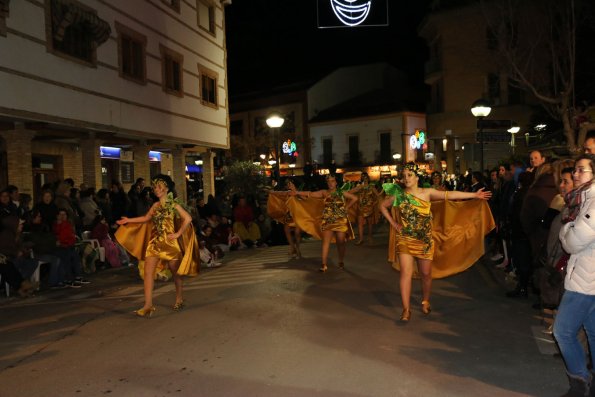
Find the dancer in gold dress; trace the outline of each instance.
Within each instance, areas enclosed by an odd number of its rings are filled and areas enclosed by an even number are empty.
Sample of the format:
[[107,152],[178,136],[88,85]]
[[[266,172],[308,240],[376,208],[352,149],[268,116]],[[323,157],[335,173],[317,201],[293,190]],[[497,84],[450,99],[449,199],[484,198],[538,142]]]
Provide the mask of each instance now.
[[[170,177],[166,175],[158,175],[152,182],[152,188],[159,201],[152,206],[146,215],[140,217],[130,218],[124,217],[116,222],[121,226],[116,233],[116,238],[120,244],[140,260],[144,260],[144,306],[134,312],[139,317],[150,317],[155,310],[152,300],[155,270],[160,261],[166,263],[172,273],[176,292],[176,298],[173,308],[176,312],[184,307],[184,302],[182,294],[182,275],[195,275],[200,262],[198,244],[191,223],[192,219],[188,212],[173,198],[174,184]],[[129,224],[140,224],[136,225],[123,226]],[[177,222],[179,225],[176,231]]]
[[344,269],[344,259],[346,247],[346,240],[354,237],[352,228],[347,215],[348,209],[358,201],[357,196],[337,188],[337,183],[335,175],[327,175],[326,181],[329,189],[312,192],[308,191],[298,191],[289,193],[294,196],[298,195],[304,197],[320,198],[324,200],[324,205],[320,227],[322,234],[322,265],[319,271],[326,272],[328,268],[327,263],[328,255],[331,242],[334,238],[337,245],[339,268]]
[[[485,200],[491,198],[491,192],[482,189],[477,192],[470,193],[454,191],[450,192],[418,187],[420,177],[423,173],[415,163],[407,163],[403,172],[404,190],[400,185],[388,183],[382,186],[388,197],[380,205],[381,212],[395,230],[394,236],[396,240],[394,245],[400,266],[400,289],[403,308],[400,321],[409,321],[411,316],[410,303],[411,287],[414,261],[417,260],[419,273],[421,277],[423,298],[422,303],[422,312],[427,315],[431,312],[430,298],[432,278],[432,262],[434,254],[434,243],[432,235],[432,225],[431,200],[464,199],[470,199],[475,198]],[[388,212],[392,206],[393,214]]]
[[378,201],[379,193],[376,188],[376,186],[369,183],[369,177],[367,173],[361,173],[361,183],[349,192],[358,196],[358,229],[359,238],[355,245],[361,245],[364,241],[364,225],[368,224],[368,242],[372,244],[372,229],[374,224],[377,223],[378,207]]
[[267,209],[269,209],[269,214],[271,217],[284,225],[284,232],[290,247],[289,252],[290,257],[294,259],[302,257],[300,249],[301,235],[302,232],[300,228],[296,223],[292,214],[287,205],[287,200],[291,198],[290,194],[298,191],[293,178],[288,178],[285,183],[286,185],[287,191],[273,191],[269,193],[281,197],[286,200],[283,204],[281,211],[273,211],[271,207],[279,208],[279,205],[271,206],[273,205],[267,205]]

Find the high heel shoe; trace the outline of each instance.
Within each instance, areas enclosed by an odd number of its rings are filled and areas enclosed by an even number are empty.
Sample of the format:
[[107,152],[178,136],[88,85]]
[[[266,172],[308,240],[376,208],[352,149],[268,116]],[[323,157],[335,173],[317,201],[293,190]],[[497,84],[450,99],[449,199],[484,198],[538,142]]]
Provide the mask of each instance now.
[[135,315],[139,317],[150,318],[152,315],[156,310],[157,309],[153,306],[150,307],[145,309],[146,308],[142,308],[133,312]]
[[422,304],[422,312],[426,315],[430,314],[431,310],[431,306],[429,301],[424,300],[421,304]]
[[178,311],[182,310],[185,306],[185,304],[184,300],[180,300],[182,301],[176,301],[172,308],[174,311]]
[[355,241],[355,245],[359,245],[363,244],[364,240],[363,242],[363,239],[358,240],[356,243]]
[[400,319],[400,321],[404,322],[408,322],[410,319],[411,315],[411,311],[408,309],[403,309]]
[[325,273],[328,269],[327,265],[326,264],[322,264],[321,268],[319,268],[319,272]]
[[295,251],[297,258],[302,258],[302,255],[300,250],[299,247],[296,246],[295,249]]
[[289,254],[288,252],[290,258],[292,259],[296,259],[297,257],[296,251],[295,248],[291,247],[289,250]]

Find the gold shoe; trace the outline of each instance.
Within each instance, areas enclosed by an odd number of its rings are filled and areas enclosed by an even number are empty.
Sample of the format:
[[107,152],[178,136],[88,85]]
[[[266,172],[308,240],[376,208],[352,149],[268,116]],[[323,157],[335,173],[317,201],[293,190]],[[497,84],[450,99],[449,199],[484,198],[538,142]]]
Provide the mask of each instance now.
[[355,244],[355,245],[359,245],[363,244],[364,240],[363,242],[363,239],[358,240]]
[[422,312],[426,315],[430,314],[431,310],[431,306],[429,301],[424,300],[423,302],[422,300]]
[[325,273],[328,269],[327,265],[325,264],[324,263],[321,267],[320,269],[319,267],[319,272]]
[[408,322],[410,319],[411,315],[411,311],[408,309],[403,309],[400,319],[400,321],[404,322]]
[[180,300],[182,301],[177,301],[172,307],[174,311],[178,311],[182,310],[185,306],[185,304],[184,300]]
[[153,306],[150,306],[152,307],[145,309],[146,308],[142,308],[133,312],[135,315],[139,317],[150,318],[152,315],[156,310],[157,309]]

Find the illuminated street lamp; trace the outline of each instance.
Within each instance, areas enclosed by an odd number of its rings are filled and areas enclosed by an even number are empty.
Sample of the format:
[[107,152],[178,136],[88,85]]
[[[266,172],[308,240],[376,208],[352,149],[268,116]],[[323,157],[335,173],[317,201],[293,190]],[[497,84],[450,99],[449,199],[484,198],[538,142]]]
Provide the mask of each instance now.
[[399,153],[394,153],[392,156],[394,160],[400,160],[402,157],[403,156]]
[[471,112],[478,120],[479,131],[480,153],[480,170],[483,174],[484,168],[484,146],[483,127],[482,122],[483,118],[487,117],[491,112],[491,107],[488,101],[484,99],[478,99],[473,103],[471,108]]
[[515,150],[515,138],[516,134],[520,131],[520,127],[515,123],[513,123],[511,127],[507,130],[511,135],[511,143],[512,153],[514,156]]
[[[277,172],[280,173],[280,158],[278,138],[279,132],[279,128],[283,126],[284,122],[284,118],[278,113],[275,112],[270,114],[266,120],[267,125],[273,130],[273,136],[275,157],[277,165]],[[270,165],[270,159],[269,162]]]

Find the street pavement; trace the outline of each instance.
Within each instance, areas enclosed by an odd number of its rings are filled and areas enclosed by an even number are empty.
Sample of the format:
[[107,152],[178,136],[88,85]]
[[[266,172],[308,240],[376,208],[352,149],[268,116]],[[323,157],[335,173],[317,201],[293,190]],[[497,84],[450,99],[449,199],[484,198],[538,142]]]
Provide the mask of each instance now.
[[[411,322],[404,324],[397,321],[401,311],[397,274],[387,262],[386,226],[381,226],[373,244],[348,245],[345,271],[337,268],[335,259],[330,261],[328,273],[319,273],[320,241],[306,240],[302,247],[303,259],[289,259],[285,245],[229,253],[220,268],[208,269],[185,283],[186,310],[173,313],[174,289],[172,283],[157,283],[155,294],[157,310],[151,319],[136,318],[131,312],[142,306],[142,284],[133,268],[106,270],[90,276],[92,284],[77,290],[43,291],[31,299],[0,298],[0,397],[75,396],[361,396],[559,396],[567,389],[564,366],[550,336],[546,335],[538,312],[531,308],[532,299],[517,300],[504,298],[504,279],[500,271],[481,261],[464,273],[434,282],[431,315],[422,315],[419,281],[414,281]],[[330,258],[337,258],[333,245]]]

